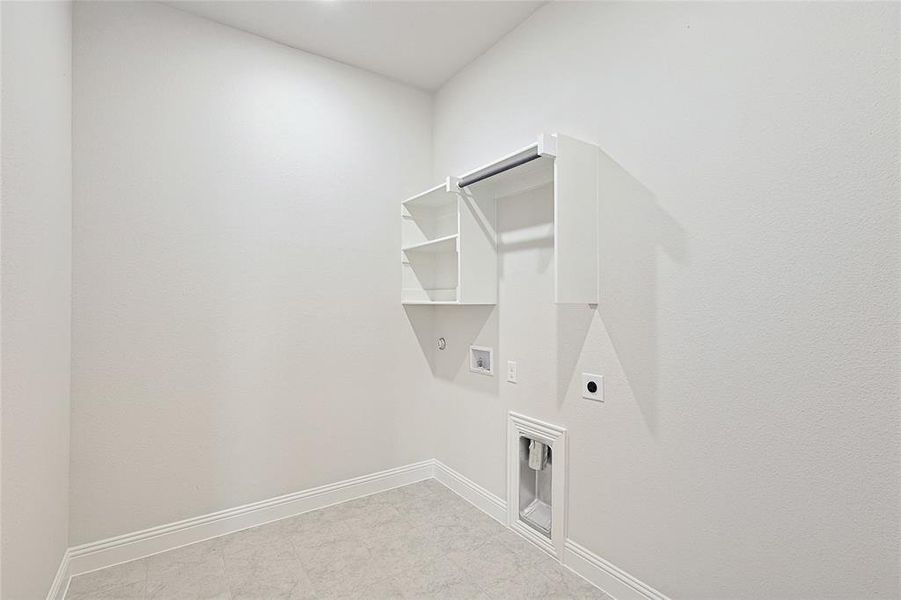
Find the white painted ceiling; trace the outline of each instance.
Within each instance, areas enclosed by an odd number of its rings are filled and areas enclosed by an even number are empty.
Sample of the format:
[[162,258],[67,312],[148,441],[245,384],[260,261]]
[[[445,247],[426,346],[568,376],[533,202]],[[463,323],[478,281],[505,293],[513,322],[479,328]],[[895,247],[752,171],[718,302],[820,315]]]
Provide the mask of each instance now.
[[455,1],[387,1],[309,0],[303,1],[185,0],[165,2],[179,9],[306,51],[369,70],[427,90],[434,90],[523,21],[545,2],[518,0],[487,1],[477,0]]

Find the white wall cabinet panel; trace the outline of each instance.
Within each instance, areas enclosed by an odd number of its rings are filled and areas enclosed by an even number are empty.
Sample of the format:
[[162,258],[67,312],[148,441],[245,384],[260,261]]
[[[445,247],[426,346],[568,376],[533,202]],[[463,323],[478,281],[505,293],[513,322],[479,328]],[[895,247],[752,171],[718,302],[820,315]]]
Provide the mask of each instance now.
[[[541,134],[535,143],[457,177],[448,177],[444,185],[435,187],[402,202],[402,251],[403,279],[402,302],[406,304],[495,304],[497,300],[497,249],[496,202],[551,184],[554,198],[555,302],[593,304],[598,302],[598,215],[599,161],[607,157],[597,146],[558,134]],[[457,270],[457,280],[452,279],[454,266]]]
[[494,199],[484,194],[473,194],[458,188],[451,177],[445,183],[404,201],[401,208],[402,230],[402,304],[495,304],[497,297],[497,264]]

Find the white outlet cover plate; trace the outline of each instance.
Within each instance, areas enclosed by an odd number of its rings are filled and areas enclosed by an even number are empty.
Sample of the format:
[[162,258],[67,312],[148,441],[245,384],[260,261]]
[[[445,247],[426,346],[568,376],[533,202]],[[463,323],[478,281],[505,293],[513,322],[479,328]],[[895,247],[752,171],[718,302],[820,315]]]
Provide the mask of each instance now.
[[[602,402],[604,401],[604,387],[603,376],[589,373],[582,373],[582,397],[591,400]],[[591,382],[595,383],[597,387],[595,392],[591,392],[588,387]]]
[[514,361],[507,361],[507,381],[511,383],[517,383],[517,363]]

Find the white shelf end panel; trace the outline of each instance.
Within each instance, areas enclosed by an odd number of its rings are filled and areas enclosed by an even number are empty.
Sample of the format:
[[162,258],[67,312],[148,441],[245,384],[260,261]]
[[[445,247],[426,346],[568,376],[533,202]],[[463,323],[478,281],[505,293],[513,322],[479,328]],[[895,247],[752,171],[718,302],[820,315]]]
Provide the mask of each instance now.
[[598,269],[599,265],[598,222],[598,179],[600,151],[597,146],[562,135],[556,135],[556,157],[554,161],[554,223],[555,303],[596,304],[599,298]]

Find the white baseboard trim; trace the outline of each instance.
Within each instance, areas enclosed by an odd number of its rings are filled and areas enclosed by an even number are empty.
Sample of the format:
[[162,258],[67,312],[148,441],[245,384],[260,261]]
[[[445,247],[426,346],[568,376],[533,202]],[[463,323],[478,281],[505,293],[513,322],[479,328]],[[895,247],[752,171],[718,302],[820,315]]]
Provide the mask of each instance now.
[[668,597],[588,550],[588,549],[567,538],[565,542],[563,564],[617,600],[669,600]]
[[434,477],[440,482],[460,496],[507,527],[507,506],[506,501],[500,498],[439,461],[434,460]]
[[[562,557],[557,557],[562,564],[603,591],[615,600],[670,600],[665,595],[606,561],[572,540],[566,539]],[[434,477],[450,489],[488,515],[494,518],[531,543],[536,543],[531,537],[524,535],[508,523],[507,502],[467,478],[436,459],[434,465]],[[548,550],[536,544],[542,550]]]
[[[63,600],[71,577],[252,527],[431,478],[435,479],[500,523],[508,527],[507,502],[439,461],[433,459],[269,499],[181,521],[70,548],[64,554],[46,600]],[[594,554],[574,541],[567,538],[561,563],[617,600],[670,600],[665,595]]]
[[73,576],[125,562],[306,512],[431,478],[434,471],[432,459],[417,463],[314,488],[144,530],[70,548],[68,555],[68,575]]
[[70,551],[68,548],[62,556],[60,564],[47,595],[47,600],[63,600],[67,590],[70,577],[69,567],[70,561]]

